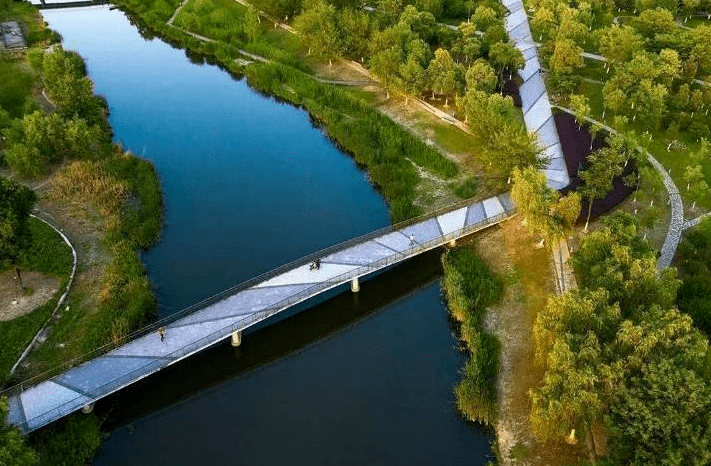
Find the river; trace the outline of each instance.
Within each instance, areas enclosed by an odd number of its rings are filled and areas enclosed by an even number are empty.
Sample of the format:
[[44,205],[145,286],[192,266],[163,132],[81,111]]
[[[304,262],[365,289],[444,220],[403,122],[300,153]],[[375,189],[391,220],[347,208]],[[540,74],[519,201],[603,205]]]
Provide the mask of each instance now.
[[[440,296],[438,253],[433,253],[365,283],[360,294],[345,293],[297,314],[245,336],[242,349],[219,345],[98,403],[96,412],[106,417],[111,433],[94,460],[94,465],[291,464],[485,464],[490,457],[489,433],[466,422],[457,414],[452,391],[464,362]],[[240,282],[312,252],[389,224],[387,205],[356,164],[313,126],[306,112],[255,93],[243,80],[235,80],[217,66],[192,63],[184,53],[158,40],[145,41],[121,12],[104,7],[43,11],[46,21],[64,37],[64,47],[82,54],[97,93],[107,98],[116,142],[155,163],[165,200],[165,226],[159,243],[142,256],[158,298],[160,314],[165,316]]]

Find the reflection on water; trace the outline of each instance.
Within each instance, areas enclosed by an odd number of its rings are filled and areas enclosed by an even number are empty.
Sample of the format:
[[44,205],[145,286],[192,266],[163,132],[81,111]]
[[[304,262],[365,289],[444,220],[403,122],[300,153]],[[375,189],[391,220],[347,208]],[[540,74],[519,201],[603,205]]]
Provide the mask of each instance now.
[[[455,410],[453,391],[463,360],[451,331],[435,276],[441,273],[437,251],[365,282],[359,294],[345,293],[280,322],[245,335],[241,349],[222,344],[167,369],[97,404],[97,411],[112,429],[94,465],[328,464],[486,464],[490,438],[481,428],[465,423]],[[83,55],[97,91],[108,99],[116,141],[155,163],[164,190],[166,228],[158,245],[142,255],[165,315],[301,256],[389,224],[386,204],[355,164],[318,131],[304,112],[257,94],[216,67],[191,63],[184,53],[158,40],[145,41],[122,13],[105,7],[45,12],[46,20],[65,38],[65,46]]]

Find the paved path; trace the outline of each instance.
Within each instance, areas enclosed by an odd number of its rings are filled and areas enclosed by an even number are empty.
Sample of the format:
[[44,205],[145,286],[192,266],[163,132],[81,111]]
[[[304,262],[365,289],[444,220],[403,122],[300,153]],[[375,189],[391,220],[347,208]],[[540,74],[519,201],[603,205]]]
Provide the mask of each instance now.
[[546,176],[550,187],[557,189],[562,189],[570,183],[564,156],[553,117],[547,91],[541,73],[541,69],[537,54],[536,43],[532,37],[522,0],[500,0],[510,13],[505,18],[505,28],[510,38],[521,52],[526,60],[526,65],[519,73],[523,81],[519,89],[522,102],[522,110],[526,126],[529,131],[537,134],[539,142],[543,149],[543,156],[548,162],[542,171]]
[[[468,201],[417,220],[384,229],[307,257],[243,284],[184,311],[170,322],[159,322],[133,341],[34,386],[25,383],[6,392],[9,397],[8,422],[27,433],[46,425],[190,355],[225,339],[296,304],[328,290],[402,261],[499,222],[514,215],[515,210],[507,193],[478,202]],[[155,330],[159,325],[167,328],[166,340],[162,342]],[[310,270],[310,262],[319,257],[322,266],[317,270]]]
[[[681,234],[684,228],[683,201],[676,186],[671,177],[660,162],[647,151],[645,150],[647,158],[650,163],[660,174],[669,197],[671,209],[671,219],[666,237],[661,249],[661,253],[657,265],[660,270],[669,267],[674,256],[677,247],[681,239]],[[588,117],[584,118],[612,133],[617,133],[614,129],[600,122]],[[574,115],[573,111],[564,107],[556,106],[559,109]],[[638,150],[644,150],[644,149],[638,146]]]
[[[10,370],[9,375],[11,376],[16,372],[17,368],[29,353],[41,336],[46,335],[48,326],[55,316],[57,312],[64,303],[75,278],[77,265],[77,255],[76,250],[65,234],[57,227],[48,221],[35,214],[30,214],[31,217],[35,218],[44,223],[56,231],[62,238],[65,243],[70,247],[73,258],[72,268],[70,274],[65,290],[60,297],[54,309],[50,315],[21,354]],[[44,216],[41,212],[37,213]]]
[[700,215],[697,217],[693,219],[684,222],[682,226],[682,230],[686,230],[687,229],[698,225],[707,217],[711,216],[711,212],[707,212],[707,213]]

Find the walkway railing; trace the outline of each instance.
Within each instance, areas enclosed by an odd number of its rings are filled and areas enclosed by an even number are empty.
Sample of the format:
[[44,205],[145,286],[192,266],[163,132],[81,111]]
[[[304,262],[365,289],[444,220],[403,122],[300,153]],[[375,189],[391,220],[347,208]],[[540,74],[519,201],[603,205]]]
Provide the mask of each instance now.
[[[152,361],[121,377],[111,381],[87,393],[91,398],[104,396],[175,361],[215,343],[229,336],[234,331],[244,329],[277,313],[282,310],[327,290],[348,282],[354,278],[362,276],[389,266],[491,225],[501,222],[515,214],[515,208],[507,209],[504,205],[504,212],[447,234],[416,245],[402,252],[395,252],[389,256],[318,283],[286,298],[262,310],[244,317],[194,342],[171,353],[156,361]],[[156,332],[159,327],[174,323],[185,317],[295,268],[308,264],[317,259],[342,251],[351,247],[419,223],[425,222],[443,214],[463,208],[477,203],[473,198],[375,231],[327,248],[306,256],[248,280],[123,337],[118,344],[108,344],[15,385],[1,392],[0,394],[8,397],[21,393],[25,388],[36,385],[86,361],[102,355],[140,337]],[[61,408],[73,402],[72,400],[52,411],[61,412]]]

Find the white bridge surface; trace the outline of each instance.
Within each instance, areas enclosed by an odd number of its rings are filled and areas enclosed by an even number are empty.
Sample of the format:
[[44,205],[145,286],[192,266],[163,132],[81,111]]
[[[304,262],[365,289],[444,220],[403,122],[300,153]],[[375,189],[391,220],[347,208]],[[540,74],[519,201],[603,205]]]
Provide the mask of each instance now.
[[536,133],[539,144],[542,149],[545,162],[542,172],[546,175],[549,186],[557,190],[564,188],[570,183],[564,156],[554,120],[537,53],[536,42],[533,40],[522,0],[501,0],[502,4],[509,10],[509,14],[504,18],[505,29],[510,39],[521,52],[526,60],[525,67],[518,73],[524,82],[519,88],[525,124],[529,132]]
[[[198,352],[296,304],[328,290],[407,259],[507,219],[516,213],[509,196],[505,193],[482,201],[467,201],[416,220],[389,227],[311,255],[242,284],[183,311],[169,323],[159,323],[139,337],[113,350],[33,386],[29,383],[21,384],[6,391],[9,401],[8,422],[27,433],[40,428],[192,354]],[[166,325],[166,336],[163,342],[156,331],[158,325]],[[320,268],[312,271],[310,265],[316,258],[320,259]]]

